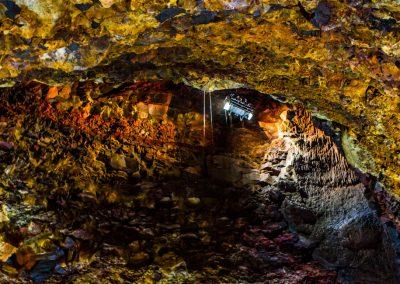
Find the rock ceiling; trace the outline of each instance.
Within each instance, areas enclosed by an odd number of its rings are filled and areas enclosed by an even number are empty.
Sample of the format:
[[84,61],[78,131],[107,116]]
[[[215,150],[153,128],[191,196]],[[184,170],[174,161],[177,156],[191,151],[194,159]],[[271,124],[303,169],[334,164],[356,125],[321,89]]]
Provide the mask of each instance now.
[[393,0],[301,1],[287,0],[162,0],[73,0],[69,1],[57,0],[0,0],[1,31],[0,52],[0,81],[3,88],[34,79],[52,85],[60,85],[79,80],[92,80],[117,84],[125,81],[169,79],[206,90],[245,86],[261,92],[285,97],[290,101],[299,100],[312,112],[344,125],[343,147],[353,165],[380,178],[395,195],[400,195],[400,100],[398,87],[400,80],[400,55],[399,34],[400,4]]

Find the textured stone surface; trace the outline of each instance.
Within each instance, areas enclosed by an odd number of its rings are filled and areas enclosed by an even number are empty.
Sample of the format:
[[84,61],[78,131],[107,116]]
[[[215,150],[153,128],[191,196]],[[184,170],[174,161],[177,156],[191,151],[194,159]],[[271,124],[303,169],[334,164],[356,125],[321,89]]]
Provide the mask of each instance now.
[[300,100],[312,111],[349,127],[345,140],[351,162],[365,171],[372,173],[387,185],[388,189],[399,196],[400,104],[398,85],[400,78],[399,17],[400,5],[397,1],[279,0],[216,0],[196,1],[192,0],[150,1],[137,0],[125,1],[111,0],[97,1],[85,0],[63,1],[40,0],[36,1],[17,0],[13,1],[0,1],[0,77],[2,86],[7,86],[26,80],[34,79],[54,84],[90,79],[115,83],[129,80],[166,78],[207,89],[247,86],[266,93],[281,95]]
[[319,128],[315,127],[309,115],[301,109],[288,115],[292,117],[288,125],[288,130],[282,138],[274,141],[262,167],[265,181],[269,184],[264,190],[283,192],[286,197],[282,205],[282,211],[291,228],[307,238],[315,246],[313,257],[321,261],[328,267],[338,269],[340,281],[346,283],[360,282],[371,283],[397,283],[399,279],[399,236],[392,222],[387,219],[380,219],[381,209],[369,202],[369,197],[365,194],[366,188],[359,177],[348,164],[340,150],[332,138],[328,136]]
[[[369,176],[360,174],[348,164],[340,147],[341,135],[337,124],[313,117],[301,107],[281,104],[262,94],[246,89],[239,89],[235,92],[255,103],[259,120],[226,123],[224,112],[219,107],[230,90],[212,93],[214,127],[212,132],[209,113],[203,116],[203,92],[186,86],[162,82],[141,82],[119,85],[82,82],[53,87],[33,82],[22,86],[2,90],[0,97],[0,220],[0,282],[11,283],[15,279],[40,282],[51,278],[50,283],[81,282],[117,283],[158,281],[162,283],[211,282],[234,282],[334,283],[338,279],[344,283],[398,283],[399,227],[399,203]],[[203,118],[206,118],[205,137],[203,137]]]
[[[259,182],[259,165],[271,142],[255,121],[247,122],[234,121],[232,128],[226,125],[223,111],[215,111],[214,122],[215,146],[210,148],[212,134],[207,123],[205,140],[202,136],[202,92],[183,85],[177,86],[160,82],[129,84],[114,88],[106,84],[93,85],[87,82],[54,88],[42,84],[34,83],[1,94],[0,117],[0,138],[4,146],[0,150],[0,283],[136,283],[245,283],[272,282],[297,283],[312,282],[335,283],[337,273],[312,259],[313,246],[305,239],[290,230],[280,210],[281,199],[267,196],[261,189]],[[277,103],[264,104],[263,120],[275,121],[282,108],[274,109]],[[237,90],[259,98],[261,103],[267,97],[248,90]],[[225,94],[213,93],[214,102],[218,104],[218,96],[224,98]],[[150,105],[159,107],[160,112],[151,112]],[[269,119],[266,113],[276,114]]]

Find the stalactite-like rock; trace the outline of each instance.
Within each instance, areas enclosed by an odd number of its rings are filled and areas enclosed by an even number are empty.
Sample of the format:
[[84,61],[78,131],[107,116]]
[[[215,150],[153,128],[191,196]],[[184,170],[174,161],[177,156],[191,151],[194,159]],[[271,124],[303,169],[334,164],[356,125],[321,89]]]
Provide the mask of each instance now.
[[263,179],[269,184],[265,190],[276,190],[285,192],[286,197],[282,206],[283,212],[291,227],[311,241],[316,247],[313,253],[313,257],[322,261],[326,266],[338,269],[340,278],[342,282],[353,281],[396,283],[399,279],[398,254],[399,239],[398,233],[392,234],[393,227],[379,218],[380,211],[370,205],[368,198],[365,194],[366,188],[361,182],[358,176],[348,163],[338,145],[327,135],[313,124],[310,114],[301,108],[289,113],[288,129],[283,138],[274,141],[270,151],[266,156],[262,168]]

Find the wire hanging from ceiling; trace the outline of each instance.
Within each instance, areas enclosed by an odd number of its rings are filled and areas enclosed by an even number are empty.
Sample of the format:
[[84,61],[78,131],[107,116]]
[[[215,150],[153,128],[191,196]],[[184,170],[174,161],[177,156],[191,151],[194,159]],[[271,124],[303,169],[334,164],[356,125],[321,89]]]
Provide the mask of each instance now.
[[206,143],[206,97],[205,90],[203,90],[203,143],[204,147]]
[[210,116],[210,120],[211,136],[211,145],[214,145],[214,140],[213,123],[213,114],[212,99],[212,95],[210,91],[209,94],[209,100]]

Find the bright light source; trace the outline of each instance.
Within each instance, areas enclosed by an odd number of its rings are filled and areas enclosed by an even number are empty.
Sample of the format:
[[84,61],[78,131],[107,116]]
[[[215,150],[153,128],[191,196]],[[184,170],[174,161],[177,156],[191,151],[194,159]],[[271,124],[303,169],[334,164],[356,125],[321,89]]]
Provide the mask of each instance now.
[[223,109],[228,111],[229,110],[231,106],[229,102],[226,102],[223,108]]
[[250,120],[253,118],[254,106],[250,103],[248,103],[246,99],[241,98],[235,94],[231,94],[225,98],[224,103],[223,110],[230,115],[233,115],[237,117],[241,120],[245,119]]

